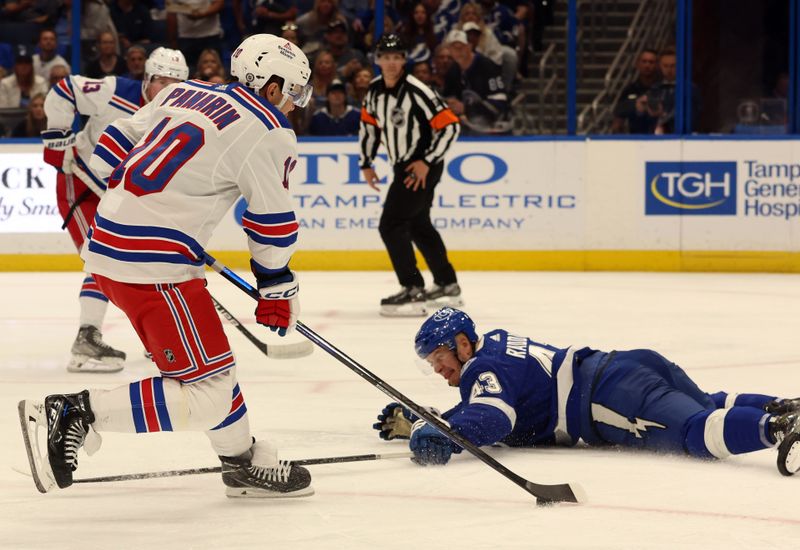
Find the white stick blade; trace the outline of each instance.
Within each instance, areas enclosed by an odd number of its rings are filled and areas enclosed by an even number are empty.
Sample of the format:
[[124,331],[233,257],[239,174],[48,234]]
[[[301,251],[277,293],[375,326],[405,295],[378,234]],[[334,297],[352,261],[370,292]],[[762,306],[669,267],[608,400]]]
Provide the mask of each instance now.
[[285,344],[267,344],[267,353],[268,357],[276,359],[292,359],[304,357],[312,354],[314,350],[314,345],[309,341],[302,341],[297,343]]

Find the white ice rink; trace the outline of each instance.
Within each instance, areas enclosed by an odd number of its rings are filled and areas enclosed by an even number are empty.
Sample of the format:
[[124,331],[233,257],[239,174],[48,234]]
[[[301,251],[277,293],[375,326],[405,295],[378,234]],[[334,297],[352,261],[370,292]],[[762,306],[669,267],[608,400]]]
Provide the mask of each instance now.
[[[539,483],[580,482],[588,494],[588,505],[539,508],[527,493],[465,452],[443,467],[419,467],[405,459],[310,467],[316,494],[307,499],[267,501],[226,499],[219,475],[83,485],[41,496],[30,480],[13,469],[28,469],[15,409],[18,400],[95,387],[108,388],[157,374],[123,315],[111,306],[104,331],[106,341],[130,354],[126,370],[110,375],[68,374],[65,367],[76,330],[79,273],[33,274],[0,273],[0,548],[97,549],[138,548],[402,549],[543,548],[800,548],[800,477],[782,478],[775,466],[776,453],[770,450],[713,464],[680,457],[604,449],[511,450],[488,449],[493,456],[518,474]],[[574,273],[464,273],[459,274],[467,305],[481,332],[500,327],[556,345],[588,345],[605,350],[650,347],[680,364],[705,391],[760,392],[800,397],[800,281],[797,275]],[[239,364],[238,375],[256,436],[274,438],[284,458],[306,458],[406,450],[405,442],[382,442],[370,425],[389,398],[321,350],[301,360],[270,361],[231,326],[226,327]],[[319,273],[302,273],[302,321],[416,402],[447,409],[459,396],[437,376],[425,377],[415,365],[411,342],[421,319],[384,319],[377,315],[378,298],[396,290],[392,273]],[[82,453],[77,477],[220,465],[202,433],[130,434],[105,433],[102,450],[91,458]],[[255,324],[250,300],[214,273],[208,273],[210,291],[254,332],[267,340],[266,330]]]

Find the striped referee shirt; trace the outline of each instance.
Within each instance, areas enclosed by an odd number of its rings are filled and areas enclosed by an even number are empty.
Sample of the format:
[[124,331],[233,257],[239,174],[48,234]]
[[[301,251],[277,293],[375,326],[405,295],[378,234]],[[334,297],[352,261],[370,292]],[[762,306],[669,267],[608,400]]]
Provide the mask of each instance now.
[[360,165],[362,169],[371,167],[382,140],[393,165],[420,160],[424,160],[430,165],[440,162],[461,131],[458,117],[450,110],[437,93],[412,75],[404,74],[393,88],[387,88],[381,75],[372,81],[362,106],[359,136],[360,142]]

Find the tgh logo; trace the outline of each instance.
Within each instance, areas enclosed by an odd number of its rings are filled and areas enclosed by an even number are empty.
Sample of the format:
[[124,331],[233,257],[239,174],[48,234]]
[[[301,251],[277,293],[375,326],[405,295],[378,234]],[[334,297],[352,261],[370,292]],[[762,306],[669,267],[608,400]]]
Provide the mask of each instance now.
[[645,211],[646,215],[735,215],[737,204],[737,168],[735,162],[647,162],[645,170]]

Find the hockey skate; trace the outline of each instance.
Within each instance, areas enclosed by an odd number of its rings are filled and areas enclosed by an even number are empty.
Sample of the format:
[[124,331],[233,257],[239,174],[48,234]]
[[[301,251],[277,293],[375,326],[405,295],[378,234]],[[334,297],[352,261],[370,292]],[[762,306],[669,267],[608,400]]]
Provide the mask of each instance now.
[[778,444],[778,448],[777,467],[781,474],[787,476],[793,476],[800,468],[800,411],[795,410],[782,415],[773,417],[770,421],[770,434]]
[[314,494],[314,489],[310,486],[311,478],[310,472],[305,468],[294,465],[290,462],[277,460],[265,442],[257,442],[245,453],[236,457],[219,457],[222,464],[222,479],[226,487],[226,495],[231,498],[285,498],[309,496]]
[[381,300],[381,305],[380,314],[384,316],[395,317],[405,317],[424,316],[428,313],[425,306],[426,300],[424,288],[416,287],[403,287],[399,292]]
[[777,399],[764,405],[764,410],[769,413],[775,415],[782,415],[789,412],[800,411],[800,398],[796,398],[792,399]]
[[453,283],[443,286],[434,284],[429,290],[425,291],[426,307],[431,310],[436,310],[443,307],[454,307],[458,308],[464,305],[461,295],[461,290],[458,283]]
[[71,349],[72,357],[67,367],[68,372],[117,372],[123,369],[126,354],[111,347],[102,340],[102,335],[96,326],[89,325],[82,325]]
[[31,471],[36,488],[42,493],[47,493],[56,486],[63,488],[69,487],[73,482],[72,474],[77,468],[77,451],[86,444],[85,451],[90,455],[97,451],[101,444],[101,438],[89,425],[95,420],[89,404],[89,392],[86,390],[78,394],[54,395],[48,396],[43,404],[27,400],[19,402],[18,409],[22,432]]

